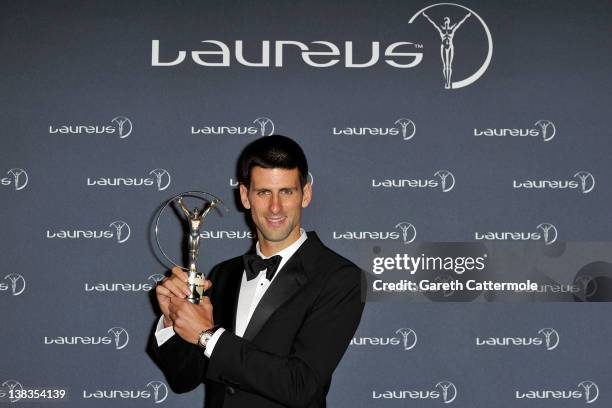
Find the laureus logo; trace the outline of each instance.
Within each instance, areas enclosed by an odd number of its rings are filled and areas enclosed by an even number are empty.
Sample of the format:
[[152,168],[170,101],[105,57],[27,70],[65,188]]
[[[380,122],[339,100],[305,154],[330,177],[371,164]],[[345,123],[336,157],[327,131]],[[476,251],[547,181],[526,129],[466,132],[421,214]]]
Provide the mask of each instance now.
[[131,293],[148,292],[152,290],[160,281],[164,279],[164,275],[158,274],[153,274],[148,277],[146,281],[142,282],[102,282],[92,283],[86,282],[84,286],[85,292],[110,293]]
[[117,125],[117,131],[120,138],[123,139],[129,136],[132,132],[133,127],[130,119],[124,116],[117,116],[110,121]]
[[400,399],[423,400],[429,399],[436,400],[441,400],[443,403],[448,404],[452,403],[456,398],[458,393],[457,388],[452,382],[445,380],[437,382],[432,388],[428,389],[395,390],[377,391],[372,391],[372,399]]
[[171,184],[171,176],[167,170],[161,168],[157,168],[150,171],[148,175],[153,177],[88,177],[86,181],[87,186],[116,187],[156,187],[158,191],[163,191]]
[[360,127],[351,126],[339,127],[333,127],[332,131],[333,135],[365,136],[396,136],[401,135],[402,139],[406,141],[411,139],[415,136],[416,130],[416,126],[413,120],[405,118],[398,118],[393,124],[397,126]]
[[355,346],[402,346],[403,350],[408,351],[413,349],[416,345],[418,340],[416,332],[410,328],[401,328],[395,331],[396,336],[392,337],[355,337],[351,340],[350,345]]
[[233,124],[215,125],[191,126],[191,134],[196,135],[252,135],[269,136],[273,134],[275,130],[274,122],[268,117],[261,116],[254,119],[251,123],[245,124]]
[[586,171],[579,171],[572,176],[574,178],[551,180],[552,179],[524,180],[521,181],[517,180],[513,180],[513,189],[572,189],[579,191],[583,194],[587,194],[593,190],[595,185],[595,180],[592,174]]
[[410,328],[401,328],[396,331],[396,334],[402,335],[402,343],[405,350],[410,350],[416,346],[418,340],[416,332]]
[[[455,291],[450,284],[450,283],[455,280],[449,275],[445,274],[443,275],[439,275],[434,278],[434,282],[442,284],[442,289],[437,293],[441,293],[443,297],[448,297],[452,296],[455,292]],[[449,286],[444,286],[445,282]]]
[[[442,62],[442,69],[445,89],[458,89],[469,85],[473,83],[481,77],[487,69],[492,59],[493,47],[493,43],[490,31],[487,25],[481,17],[472,10],[464,6],[452,3],[438,3],[426,7],[420,10],[410,18],[409,24],[414,23],[420,15],[434,28],[439,35],[441,43],[440,48],[440,55]],[[487,44],[487,51],[486,56],[478,69],[467,77],[462,79],[456,79],[452,77],[455,52],[454,40],[458,30],[467,21],[473,22],[480,25],[484,31]],[[459,19],[452,21],[450,15],[451,13],[461,15]],[[429,16],[434,14],[443,16],[442,20]]]
[[558,347],[560,337],[557,331],[552,328],[542,328],[537,333],[542,336],[526,337],[486,337],[484,338],[476,337],[476,346],[500,346],[504,347],[535,346],[535,347],[544,346],[548,352]]
[[542,223],[537,226],[538,229],[541,229],[542,233],[543,240],[546,245],[549,245],[555,242],[557,238],[558,233],[556,228],[553,224],[549,223]]
[[441,381],[436,384],[437,385],[435,386],[440,388],[442,392],[442,396],[444,403],[450,403],[454,401],[457,395],[457,391],[456,387],[452,382],[448,381]]
[[167,385],[160,381],[151,381],[141,388],[121,389],[107,389],[83,390],[82,395],[82,399],[115,400],[126,400],[126,403],[131,402],[132,404],[140,400],[153,400],[156,405],[164,402],[168,396],[169,392]]
[[200,233],[200,238],[203,239],[252,239],[256,237],[252,231],[248,230],[205,230]]
[[400,229],[402,234],[402,238],[405,245],[406,244],[413,242],[415,239],[417,234],[416,229],[413,224],[412,224],[408,222],[400,222],[394,227]]
[[3,278],[10,283],[0,283],[0,291],[9,291],[10,288],[10,293],[14,296],[21,295],[24,291],[26,287],[26,282],[22,275],[15,273],[9,273]]
[[49,125],[49,134],[97,134],[118,135],[120,139],[125,139],[132,133],[133,129],[132,121],[127,116],[116,116],[110,120],[110,125],[94,124],[82,125],[66,124],[57,126],[53,125]]
[[549,141],[553,139],[556,133],[556,128],[553,122],[549,120],[539,120],[534,124],[540,128],[542,137],[544,141]]
[[74,230],[46,230],[46,238],[51,239],[110,239],[115,238],[118,243],[123,243],[129,239],[131,232],[130,226],[125,222],[121,220],[117,220],[110,223],[109,226],[113,229],[85,230],[76,229]]
[[356,240],[402,240],[404,244],[408,244],[414,241],[416,237],[416,229],[414,225],[408,222],[401,222],[395,225],[396,231],[347,231],[341,232],[333,231],[332,235],[333,239]]
[[126,242],[129,238],[131,234],[131,230],[129,225],[125,222],[120,220],[116,220],[109,224],[110,227],[114,227],[116,231],[116,238],[118,243],[122,243]]
[[259,117],[254,120],[253,123],[257,124],[259,127],[261,136],[269,136],[273,134],[275,129],[273,121],[269,118],[265,117]]
[[165,383],[158,381],[152,381],[146,384],[147,387],[151,387],[153,391],[153,395],[155,403],[161,403],[165,401],[168,395],[168,389]]
[[534,123],[534,127],[518,128],[474,128],[474,136],[505,137],[541,137],[544,142],[547,142],[553,139],[556,133],[556,128],[553,122],[549,120],[539,120]]
[[[21,399],[20,395],[22,394],[17,391],[22,391],[23,387],[21,383],[15,380],[10,379],[5,381],[0,384],[0,401],[6,398],[12,403],[17,402]],[[10,398],[12,390],[14,398]]]
[[558,346],[559,342],[559,335],[557,331],[555,329],[551,328],[543,328],[538,331],[538,333],[544,335],[545,341],[545,345],[547,350],[553,350]]
[[552,390],[548,389],[542,389],[523,391],[515,390],[515,399],[548,399],[557,400],[584,399],[586,404],[590,404],[596,401],[599,396],[599,387],[592,381],[589,380],[578,383],[575,389],[556,389]]
[[160,274],[152,274],[146,279],[151,280],[155,283],[153,284],[157,284],[162,281],[165,277],[164,275]]
[[17,191],[24,189],[28,183],[28,174],[24,169],[20,168],[11,168],[6,173],[8,177],[0,178],[0,186],[12,186]]
[[414,188],[421,189],[440,188],[442,192],[449,192],[455,187],[455,177],[449,170],[437,170],[431,178],[407,179],[406,178],[400,179],[372,179],[371,184],[373,188]]
[[584,397],[587,404],[589,404],[596,401],[599,395],[599,389],[596,383],[592,381],[588,380],[589,381],[583,381],[578,384],[578,388],[579,387],[584,389]]
[[453,174],[449,171],[447,170],[440,170],[433,174],[440,178],[441,187],[443,192],[447,192],[452,190],[454,188],[455,184],[455,178]]
[[578,294],[578,296],[584,299],[588,299],[597,293],[598,287],[597,280],[590,276],[586,275],[582,275],[575,278],[573,285],[569,285],[570,287],[570,291]]
[[106,346],[113,346],[117,350],[121,350],[125,348],[129,341],[129,335],[126,329],[119,327],[113,327],[107,330],[108,335],[100,336],[44,336],[43,340],[43,344],[48,345],[57,345],[70,346],[74,345],[99,346],[97,345]]
[[155,176],[155,180],[158,191],[163,191],[169,186],[171,181],[171,177],[167,170],[159,168],[152,170],[148,173]]
[[475,232],[474,236],[476,240],[491,240],[514,241],[535,241],[542,240],[545,245],[551,245],[557,240],[558,234],[557,228],[553,224],[545,222],[538,225],[535,229],[541,231],[529,232]]
[[400,126],[400,127],[403,140],[409,140],[415,135],[416,131],[416,126],[412,120],[405,118],[400,118],[393,123]]
[[590,172],[583,171],[579,171],[572,177],[580,179],[581,193],[586,194],[592,191],[595,185],[595,180],[593,176]]
[[[196,66],[224,68],[237,65],[251,69],[255,67],[259,69],[275,67],[282,68],[286,66],[286,60],[300,58],[302,62],[308,66],[318,68],[341,67],[347,69],[363,69],[385,64],[396,69],[408,69],[416,67],[422,62],[424,53],[423,44],[411,41],[402,41],[383,43],[376,41],[359,41],[359,50],[355,51],[356,46],[351,40],[338,43],[327,41],[264,40],[256,44],[251,40],[246,47],[243,40],[224,41],[207,39],[199,42],[200,49],[186,50],[168,49],[165,43],[162,51],[161,41],[154,38],[151,42],[151,67],[173,67],[184,63],[189,58]],[[429,32],[419,34],[433,36],[439,34],[444,89],[458,89],[474,83],[485,73],[492,59],[493,43],[490,31],[483,19],[472,10],[462,5],[451,3],[437,3],[421,9],[412,16],[408,23],[412,27]],[[467,77],[456,79],[453,75],[456,35],[460,40],[462,30],[458,30],[465,24],[470,25],[475,24],[482,29],[482,40],[477,44],[471,44],[462,39],[460,49],[465,50],[468,46],[488,47],[483,62],[476,62],[474,70],[466,69],[471,72]],[[363,55],[362,60],[356,61],[353,54]],[[459,63],[464,65],[464,59],[460,58]],[[252,56],[247,59],[244,54]]]
[[127,331],[123,328],[119,327],[112,327],[106,332],[113,335],[113,339],[116,350],[120,350],[126,347],[129,341],[129,335]]

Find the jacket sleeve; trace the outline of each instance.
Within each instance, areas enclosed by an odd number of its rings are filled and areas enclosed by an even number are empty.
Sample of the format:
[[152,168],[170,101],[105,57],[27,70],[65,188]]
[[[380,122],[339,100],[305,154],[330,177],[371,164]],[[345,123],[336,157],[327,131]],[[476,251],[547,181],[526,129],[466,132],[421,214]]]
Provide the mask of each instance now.
[[226,331],[220,337],[208,363],[207,378],[214,381],[221,382],[247,391],[256,393],[290,407],[306,407],[316,401],[324,401],[332,373],[338,364],[358,326],[364,305],[361,299],[362,272],[356,266],[348,266],[334,272],[319,295],[314,306],[305,319],[294,340],[294,352],[290,355],[276,355],[263,351],[248,341]]
[[208,363],[207,359],[198,347],[185,341],[176,334],[161,346],[157,346],[155,336],[152,336],[151,347],[154,359],[165,375],[171,388],[178,393],[183,393],[193,390],[203,382]]
[[[151,336],[150,347],[154,359],[165,375],[171,388],[178,393],[182,393],[190,391],[194,389],[204,381],[208,365],[208,358],[206,358],[200,348],[182,339],[179,335],[176,334],[159,347],[154,334]],[[219,269],[217,265],[207,277],[213,282],[213,287],[210,291],[214,290],[214,281],[215,272]],[[205,295],[212,296],[212,293],[205,293]]]

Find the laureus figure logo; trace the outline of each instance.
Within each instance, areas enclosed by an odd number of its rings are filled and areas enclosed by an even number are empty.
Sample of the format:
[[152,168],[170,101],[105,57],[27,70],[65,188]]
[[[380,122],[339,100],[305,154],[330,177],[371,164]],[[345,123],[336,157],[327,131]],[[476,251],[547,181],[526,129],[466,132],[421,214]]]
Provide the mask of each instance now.
[[21,190],[27,186],[28,182],[28,177],[27,173],[24,169],[18,168],[12,168],[6,173],[13,177],[13,183],[15,190]]
[[23,293],[25,289],[26,285],[25,279],[24,279],[22,275],[14,273],[11,273],[7,275],[3,278],[10,280],[11,284],[11,291],[13,296],[17,296]]
[[401,328],[396,331],[396,334],[402,335],[402,339],[404,350],[410,350],[416,346],[418,340],[416,332],[410,328]]
[[[9,379],[0,384],[1,387],[6,388],[10,391],[18,391],[23,390],[23,387],[20,382],[19,382],[15,380]],[[10,399],[9,400],[11,403],[18,402],[21,398],[22,397],[19,397]],[[15,393],[14,393],[13,395],[20,395]],[[9,395],[11,394],[6,393]]]
[[122,349],[126,347],[129,341],[129,335],[127,331],[123,328],[119,327],[112,327],[106,332],[110,334],[112,333],[114,337],[114,343],[117,350]]
[[256,119],[252,122],[259,125],[260,129],[261,136],[268,136],[273,134],[275,129],[274,124],[271,119],[270,119],[266,117],[260,117]]
[[108,225],[114,227],[116,230],[116,238],[118,243],[123,243],[129,239],[131,232],[131,230],[129,226],[126,222],[119,220],[117,220]]
[[555,242],[557,238],[557,231],[556,227],[552,224],[548,223],[541,223],[535,228],[542,229],[543,240],[544,240],[545,245],[549,245]]
[[573,176],[574,178],[578,177],[580,181],[581,185],[581,190],[583,194],[586,194],[592,191],[595,185],[595,181],[593,176],[591,173],[584,171],[579,171]]
[[558,332],[554,329],[550,328],[543,328],[538,331],[538,334],[541,334],[545,336],[545,341],[546,349],[550,351],[554,349],[558,346],[559,342],[559,336]]
[[164,383],[160,381],[151,381],[145,386],[151,387],[153,390],[154,400],[156,404],[161,403],[167,398],[168,394],[168,389],[165,383]]
[[452,190],[455,185],[455,180],[454,176],[450,171],[446,170],[440,170],[433,174],[441,178],[441,187],[443,192],[447,192]]
[[583,299],[587,299],[593,296],[597,292],[598,288],[597,281],[592,277],[587,275],[583,275],[578,277],[574,280],[575,284],[579,285],[581,293],[579,297]]
[[171,181],[171,177],[168,171],[164,169],[158,168],[149,172],[149,175],[153,175],[157,178],[155,180],[158,191],[162,191],[164,190],[170,185]]
[[162,281],[165,277],[164,275],[160,274],[152,274],[146,279],[149,280],[153,280],[154,283],[157,284]]
[[599,395],[599,390],[597,385],[592,381],[583,381],[578,384],[578,387],[581,387],[585,389],[584,394],[586,403],[589,404],[597,400],[597,399]]
[[556,133],[556,128],[553,122],[549,120],[538,120],[535,124],[535,125],[540,127],[542,135],[544,141],[549,141],[553,139]]
[[446,16],[443,23],[439,25],[432,20],[424,11],[422,14],[433,26],[438,32],[441,38],[442,43],[441,46],[441,57],[443,66],[444,86],[445,89],[452,89],[452,82],[451,78],[452,74],[452,64],[454,56],[454,46],[453,41],[455,34],[458,29],[472,14],[468,12],[462,20],[451,25],[450,21],[450,17]]
[[440,387],[442,391],[442,395],[444,403],[450,403],[454,401],[457,395],[457,390],[455,386],[452,382],[448,381],[441,381],[436,384],[436,387]]
[[416,126],[412,120],[405,118],[400,118],[393,123],[401,127],[401,129],[403,140],[410,140],[415,135],[416,131]]
[[400,222],[394,227],[396,228],[400,228],[402,232],[402,236],[404,244],[406,244],[410,243],[414,241],[416,237],[416,228],[411,223],[407,222]]
[[[450,283],[452,280],[451,276],[447,275],[439,275],[434,278],[434,281],[440,283]],[[445,288],[441,290],[443,297],[447,297],[451,296],[455,293],[455,289],[449,289]]]
[[[426,7],[420,10],[410,18],[409,24],[412,24],[418,17],[422,15],[424,19],[430,23],[438,33],[441,41],[440,50],[440,54],[442,65],[442,71],[445,89],[458,89],[470,85],[481,77],[488,67],[491,61],[493,49],[493,43],[490,31],[483,19],[476,13],[472,10],[464,6],[453,3],[438,3]],[[482,26],[486,36],[488,50],[485,59],[480,67],[472,74],[466,78],[453,81],[453,65],[455,53],[454,39],[457,31],[468,19],[474,20]],[[427,14],[430,11],[438,8],[453,9],[459,9],[462,13],[463,17],[453,23],[448,15],[444,16],[441,23],[437,22]]]
[[117,116],[111,120],[111,122],[116,123],[118,127],[118,131],[120,139],[127,138],[131,133],[133,128],[132,123],[130,119],[124,116]]

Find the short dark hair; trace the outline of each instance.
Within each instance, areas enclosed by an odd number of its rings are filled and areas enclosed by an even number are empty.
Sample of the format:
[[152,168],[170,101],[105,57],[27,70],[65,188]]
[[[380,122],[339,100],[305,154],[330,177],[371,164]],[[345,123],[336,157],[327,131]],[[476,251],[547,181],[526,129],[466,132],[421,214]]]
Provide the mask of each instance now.
[[260,138],[247,145],[241,154],[238,163],[238,181],[243,184],[248,188],[250,184],[252,168],[256,166],[264,168],[269,168],[298,169],[299,173],[301,188],[305,186],[308,180],[308,166],[305,154],[300,146],[293,140],[285,136],[279,135],[272,135]]

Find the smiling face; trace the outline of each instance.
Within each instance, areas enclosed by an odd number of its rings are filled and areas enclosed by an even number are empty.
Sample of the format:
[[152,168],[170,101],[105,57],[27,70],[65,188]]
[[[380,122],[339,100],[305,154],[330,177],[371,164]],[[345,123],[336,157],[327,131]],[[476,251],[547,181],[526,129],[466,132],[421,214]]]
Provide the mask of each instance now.
[[298,239],[300,235],[301,211],[310,204],[312,190],[309,182],[302,190],[298,169],[266,168],[256,166],[252,168],[249,188],[242,184],[240,186],[240,195],[243,206],[251,211],[251,217],[257,229],[258,239],[262,253],[267,256],[286,248]]

